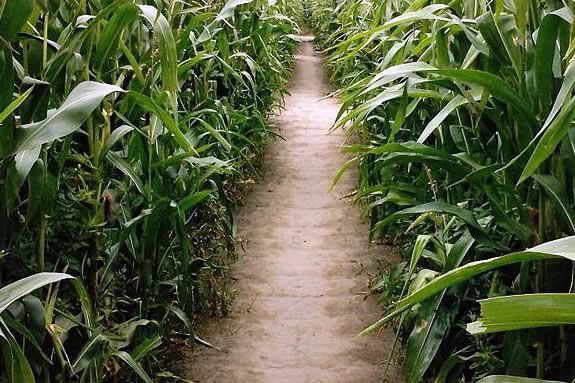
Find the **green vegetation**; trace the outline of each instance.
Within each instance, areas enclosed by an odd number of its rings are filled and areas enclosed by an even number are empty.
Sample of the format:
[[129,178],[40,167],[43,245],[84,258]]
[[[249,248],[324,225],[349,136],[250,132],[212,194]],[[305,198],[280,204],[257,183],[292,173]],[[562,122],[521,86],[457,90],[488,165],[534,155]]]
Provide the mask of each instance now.
[[[244,0],[197,2],[169,0],[0,0],[0,363],[0,382],[96,382],[177,380],[168,366],[185,341],[206,343],[193,332],[197,317],[226,315],[228,299],[222,278],[234,249],[233,206],[254,174],[264,147],[276,135],[266,117],[281,104],[289,76],[299,2]],[[334,128],[344,128],[351,138],[345,150],[352,158],[340,171],[359,165],[359,186],[352,198],[362,205],[371,223],[371,238],[394,242],[402,251],[402,262],[379,278],[373,287],[387,313],[363,332],[369,333],[389,324],[396,326],[404,345],[406,382],[575,382],[575,267],[575,53],[574,2],[553,0],[437,1],[315,0],[307,9],[343,104]]]
[[225,314],[227,297],[220,281],[234,243],[232,208],[243,185],[250,181],[263,148],[275,134],[266,122],[268,114],[281,103],[288,77],[297,24],[286,15],[296,14],[291,2],[259,0],[231,0],[227,3],[168,0],[1,0],[0,7],[0,287],[0,381],[17,383],[40,382],[170,381],[165,363],[178,354],[178,343],[194,338],[193,326],[196,316]]
[[362,203],[371,222],[371,236],[378,239],[387,236],[402,248],[404,261],[373,286],[388,309],[387,316],[366,331],[373,331],[386,323],[395,323],[405,343],[405,374],[407,382],[542,382],[544,378],[572,382],[575,377],[574,307],[573,284],[575,249],[575,184],[575,98],[572,93],[575,82],[575,29],[573,25],[574,2],[532,0],[486,1],[318,0],[309,8],[332,76],[339,86],[343,105],[335,127],[345,128],[354,141],[344,149],[353,157],[341,170],[360,164],[360,181],[354,199]]

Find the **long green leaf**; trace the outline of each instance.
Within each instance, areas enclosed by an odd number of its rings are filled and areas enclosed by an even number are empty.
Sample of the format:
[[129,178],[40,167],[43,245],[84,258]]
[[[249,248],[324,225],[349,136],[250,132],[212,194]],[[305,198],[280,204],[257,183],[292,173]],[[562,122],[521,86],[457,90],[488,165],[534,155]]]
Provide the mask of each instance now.
[[546,109],[551,101],[552,96],[553,74],[552,69],[556,46],[556,40],[561,23],[573,23],[573,16],[569,7],[565,7],[549,13],[542,19],[537,36],[537,40],[535,48],[535,75],[538,94],[542,104]]
[[169,23],[165,16],[159,12],[155,7],[147,5],[138,5],[144,18],[152,25],[154,32],[158,37],[159,47],[161,58],[160,62],[162,73],[163,86],[169,93],[172,99],[172,103],[176,103],[176,96],[179,90],[177,72],[178,64],[178,60],[175,40]]
[[524,169],[519,179],[518,183],[522,183],[526,179],[536,172],[539,167],[553,152],[559,143],[567,134],[572,122],[575,118],[575,97],[573,97],[564,105],[561,111],[556,118],[545,131],[539,140]]
[[575,294],[559,293],[535,293],[529,294],[496,297],[480,300],[481,308],[481,316],[477,321],[467,324],[467,331],[472,334],[477,334],[516,330],[539,327],[555,326],[565,324],[575,324]]
[[117,351],[112,353],[112,355],[116,356],[124,361],[143,381],[147,383],[153,383],[152,379],[148,375],[137,361],[134,360],[130,354],[124,351]]
[[42,121],[26,125],[17,130],[16,141],[14,152],[19,152],[32,149],[54,140],[65,136],[77,130],[84,122],[105,97],[112,93],[124,91],[118,86],[88,81],[81,83],[72,90],[62,105],[47,118]]
[[196,153],[191,143],[182,132],[175,121],[166,110],[159,106],[154,100],[147,96],[136,92],[130,92],[129,96],[133,98],[139,106],[148,112],[150,112],[158,116],[162,121],[166,127],[173,135],[176,142],[186,151]]
[[100,72],[104,65],[111,55],[117,52],[119,45],[119,41],[126,26],[136,20],[139,14],[137,5],[130,3],[125,3],[120,6],[109,21],[106,24],[98,41],[98,45],[96,50],[95,63],[98,72]]
[[551,259],[557,257],[561,257],[575,261],[575,236],[571,236],[539,245],[526,251],[513,253],[502,256],[484,260],[472,262],[448,272],[436,278],[420,289],[395,303],[393,307],[393,311],[363,331],[361,334],[372,332],[380,328],[395,317],[416,304],[421,302],[441,292],[450,287],[464,282],[479,274],[507,265],[517,263],[529,261]]
[[1,112],[0,113],[0,123],[1,123],[15,110],[22,104],[34,89],[33,86],[26,91],[22,94],[20,95],[13,101]]
[[8,378],[8,383],[35,383],[35,380],[33,372],[24,352],[14,337],[10,332],[4,321],[0,318],[0,348],[2,351],[2,355]]
[[457,217],[463,221],[468,227],[472,235],[478,240],[489,244],[494,247],[499,247],[498,245],[493,243],[479,224],[474,216],[470,211],[457,206],[452,205],[442,202],[430,202],[413,207],[401,210],[390,215],[383,220],[379,222],[374,226],[373,231],[377,231],[391,224],[401,218],[405,216],[432,212],[449,214]]
[[66,279],[70,279],[75,278],[70,275],[62,273],[57,273],[45,272],[36,274],[23,278],[0,289],[0,314],[11,304],[17,300],[29,294],[35,290],[46,285]]

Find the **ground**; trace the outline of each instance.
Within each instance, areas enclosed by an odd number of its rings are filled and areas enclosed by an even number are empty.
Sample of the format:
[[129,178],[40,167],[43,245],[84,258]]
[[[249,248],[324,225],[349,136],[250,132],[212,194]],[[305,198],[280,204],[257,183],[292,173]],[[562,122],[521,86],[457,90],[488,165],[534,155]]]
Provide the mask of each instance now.
[[[314,51],[312,42],[305,41],[300,44],[291,85],[284,109],[276,122],[285,141],[279,140],[271,147],[265,162],[265,176],[239,211],[238,236],[243,244],[239,260],[233,270],[235,298],[228,318],[212,321],[198,334],[219,349],[202,349],[195,352],[190,363],[189,377],[195,382],[302,382],[380,382],[393,339],[392,330],[369,336],[355,337],[359,332],[382,315],[373,297],[366,298],[370,272],[375,272],[374,253],[380,249],[368,247],[367,228],[360,218],[358,210],[345,195],[354,189],[356,181],[353,171],[347,174],[336,189],[330,191],[330,185],[337,170],[346,160],[340,149],[345,139],[342,132],[327,134],[338,112],[337,100],[323,97],[330,91],[320,55]],[[398,368],[394,364],[389,375],[389,382],[400,382]]]

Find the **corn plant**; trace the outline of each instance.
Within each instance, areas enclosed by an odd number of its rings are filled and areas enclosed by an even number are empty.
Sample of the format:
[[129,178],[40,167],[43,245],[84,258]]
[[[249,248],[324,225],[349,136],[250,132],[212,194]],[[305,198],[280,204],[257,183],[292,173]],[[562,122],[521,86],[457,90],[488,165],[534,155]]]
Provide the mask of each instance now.
[[[382,295],[385,300],[395,299],[390,311],[371,331],[396,317],[405,341],[405,372],[407,382],[430,381],[513,381],[513,376],[572,381],[575,372],[569,362],[573,351],[571,323],[572,261],[571,242],[555,242],[575,234],[573,174],[574,65],[573,3],[558,1],[414,1],[334,1],[313,2],[312,21],[318,30],[333,80],[339,83],[342,108],[334,127],[344,127],[359,144],[350,144],[344,149],[352,156],[341,172],[358,163],[361,177],[354,199],[362,203],[370,219],[372,238],[395,236],[405,249],[404,271],[383,278],[374,291],[395,289]],[[532,248],[529,253],[505,256],[501,254]],[[481,303],[482,318],[465,327],[461,325],[476,319]],[[545,306],[566,321],[546,315]],[[456,276],[454,283],[440,284],[449,276]],[[548,253],[567,257],[560,259],[541,254]],[[415,298],[418,305],[403,305]],[[471,268],[482,273],[467,273]]]
[[218,280],[226,270],[227,258],[234,242],[233,210],[234,192],[252,175],[264,147],[276,134],[267,124],[267,116],[280,106],[285,91],[295,42],[290,36],[297,30],[298,5],[257,0],[232,0],[227,3],[163,0],[8,0],[0,2],[0,283],[8,285],[0,291],[0,302],[6,289],[27,279],[29,275],[54,269],[75,277],[74,282],[40,289],[33,295],[20,296],[1,309],[2,359],[6,367],[0,373],[0,380],[11,382],[57,381],[119,381],[133,375],[150,382],[163,354],[169,359],[170,344],[175,339],[194,339],[193,326],[195,316],[225,312],[226,298]]

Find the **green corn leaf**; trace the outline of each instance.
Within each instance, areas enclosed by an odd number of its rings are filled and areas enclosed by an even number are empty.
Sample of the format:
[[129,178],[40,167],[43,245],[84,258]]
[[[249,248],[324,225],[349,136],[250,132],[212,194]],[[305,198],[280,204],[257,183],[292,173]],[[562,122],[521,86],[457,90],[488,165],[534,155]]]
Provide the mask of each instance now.
[[573,88],[575,85],[575,62],[571,62],[567,67],[565,71],[563,81],[561,87],[553,104],[553,106],[545,121],[544,125],[538,133],[537,136],[538,137],[545,132],[545,131],[554,120],[554,119],[564,105],[566,101],[570,96]]
[[1,112],[0,113],[0,123],[1,123],[15,110],[22,104],[34,89],[33,87],[29,88],[29,89],[19,96],[13,101]]
[[153,113],[160,118],[165,126],[173,135],[176,142],[186,151],[196,153],[192,145],[179,128],[176,122],[168,112],[157,104],[154,100],[147,96],[136,92],[129,92],[129,96],[134,99],[139,106],[148,112]]
[[162,339],[160,335],[144,339],[141,343],[136,346],[131,353],[132,356],[135,361],[138,361],[142,359],[146,356],[152,351],[158,347],[162,344]]
[[[350,126],[350,130],[354,127],[358,126],[364,123],[367,116],[376,108],[389,101],[403,97],[404,92],[400,84],[386,89],[377,95],[361,104],[359,107],[355,108],[338,121],[335,127],[343,127],[348,121],[355,120]],[[442,99],[443,95],[439,92],[432,90],[413,88],[407,89],[408,97],[421,98],[429,98]],[[342,115],[346,111],[342,109],[339,114]]]
[[193,325],[187,314],[181,309],[175,305],[171,305],[167,307],[168,311],[174,314],[184,325],[186,329],[189,333],[192,333],[193,329]]
[[357,166],[357,163],[360,159],[360,157],[355,157],[345,162],[346,163],[339,168],[335,176],[334,177],[330,186],[330,190],[334,190],[333,189],[341,179],[345,173],[347,171],[353,167],[353,166]]
[[6,176],[6,189],[5,200],[7,211],[11,210],[18,196],[20,190],[33,166],[39,158],[41,150],[41,146],[28,150],[24,150],[17,153],[11,163]]
[[6,0],[0,19],[0,36],[6,41],[12,41],[23,28],[34,9],[34,0]]
[[418,235],[415,242],[410,259],[409,268],[409,272],[406,284],[409,280],[411,275],[415,270],[420,258],[428,243],[432,240],[433,236],[431,235]]
[[170,95],[172,99],[172,103],[176,103],[176,96],[179,90],[177,73],[178,63],[178,58],[175,41],[170,24],[164,15],[159,12],[155,7],[147,5],[138,5],[144,18],[152,25],[155,34],[158,38],[160,54],[160,63],[162,71],[162,77],[163,85]]
[[216,20],[220,21],[228,18],[233,16],[236,8],[241,5],[250,3],[254,0],[228,0],[222,9],[218,14],[216,17]]
[[4,360],[4,364],[8,380],[8,383],[35,383],[34,375],[31,367],[23,351],[18,342],[11,333],[3,320],[0,318],[0,350],[2,350],[2,356]]
[[506,265],[529,261],[551,259],[556,257],[560,257],[575,261],[575,235],[541,244],[526,251],[513,253],[502,256],[484,260],[472,262],[458,268],[451,270],[440,276],[434,279],[423,287],[395,303],[392,312],[364,330],[361,334],[369,333],[377,330],[387,323],[395,317],[416,304],[421,302],[439,293],[450,287],[467,281],[477,275]]
[[424,375],[439,349],[446,332],[450,324],[450,320],[447,308],[441,306],[444,294],[441,294],[432,299],[423,303],[419,310],[420,316],[416,320],[414,327],[408,338],[405,353],[405,367],[406,383],[418,383]]
[[458,158],[447,153],[444,150],[432,148],[426,145],[415,142],[410,141],[402,143],[391,143],[385,144],[370,150],[368,153],[379,155],[386,154],[378,160],[378,166],[386,166],[397,163],[401,163],[406,164],[418,162],[424,163],[448,170],[459,178],[464,176],[470,172],[469,167]]
[[112,17],[106,24],[98,41],[95,58],[95,67],[97,68],[97,72],[101,72],[104,65],[111,55],[116,54],[119,46],[119,41],[125,29],[128,25],[136,20],[139,14],[138,7],[132,3],[126,3],[119,6]]
[[575,234],[575,212],[571,209],[570,204],[563,186],[554,176],[550,175],[534,174],[530,176],[537,181],[544,189],[546,193],[564,216],[569,224],[571,234]]
[[528,127],[534,126],[536,121],[531,112],[530,107],[523,98],[500,77],[484,71],[465,69],[439,69],[432,72],[446,77],[453,78],[460,81],[471,84],[476,84],[481,86],[488,90],[494,97],[503,102],[511,105],[519,112],[518,117]]
[[480,31],[490,49],[490,55],[494,58],[499,59],[504,63],[510,63],[515,71],[517,77],[519,78],[523,75],[522,70],[522,65],[521,61],[522,57],[514,38],[517,34],[517,28],[515,22],[515,18],[511,15],[502,15],[495,18],[492,12],[486,12],[485,14],[477,18],[477,24]]
[[476,360],[480,357],[476,354],[469,356],[463,356],[465,349],[463,349],[454,354],[450,355],[443,363],[440,370],[438,371],[435,379],[432,383],[444,383],[449,382],[448,378],[453,370],[458,366],[466,362]]
[[568,7],[564,7],[556,11],[548,13],[542,20],[539,28],[535,50],[535,76],[538,94],[542,106],[545,110],[550,103],[552,98],[553,72],[553,58],[555,54],[556,44],[556,40],[561,23],[573,24],[573,15],[571,11]]
[[222,146],[226,151],[230,151],[232,149],[232,145],[222,136],[222,134],[204,120],[199,118],[193,118],[193,121],[196,121],[200,123],[202,127],[208,131]]
[[19,32],[17,36],[21,39],[29,39],[37,41],[43,44],[46,43],[47,48],[50,48],[51,51],[57,52],[61,49],[61,45],[54,41],[49,39],[46,39],[42,36],[26,32]]
[[573,97],[564,105],[561,111],[545,131],[539,140],[524,169],[519,179],[518,184],[522,183],[526,179],[536,172],[540,165],[552,154],[556,147],[567,134],[572,122],[575,118],[575,97]]
[[408,101],[409,103],[407,88],[408,90],[408,82],[406,82],[403,88],[403,92],[400,104],[395,116],[393,124],[391,128],[387,142],[390,143],[395,140],[395,136],[399,131],[403,125],[405,121],[406,116],[406,112],[408,105]]
[[192,58],[183,61],[178,64],[178,76],[186,78],[188,75],[188,73],[191,69],[202,61],[214,57],[214,54],[209,54],[205,52],[200,52]]
[[[447,311],[441,305],[445,292],[428,301],[424,302],[419,310],[413,329],[409,335],[407,342],[405,353],[405,368],[406,381],[414,383],[419,382],[431,363],[440,346],[443,338],[449,326],[449,317]],[[430,235],[421,235],[417,237],[411,256],[408,276],[406,280],[406,284],[410,279],[419,259],[427,244],[433,237]],[[401,294],[402,297],[405,289],[405,284]]]
[[[461,106],[469,103],[469,100],[462,96],[457,95],[437,114],[434,117],[426,126],[420,136],[418,137],[417,142],[422,143],[429,137],[454,110]],[[480,95],[477,95],[476,100],[480,100]]]
[[546,132],[548,128],[556,119],[557,114],[560,112],[565,105],[567,99],[571,96],[572,90],[575,85],[575,63],[571,62],[565,71],[563,82],[551,109],[542,127],[528,145],[502,168],[498,171],[501,171],[511,166],[525,154],[531,150],[537,143],[542,135]]
[[477,18],[476,21],[478,28],[489,49],[489,56],[500,59],[504,63],[510,62],[510,58],[505,50],[505,48],[497,29],[496,22],[492,12],[486,12]]
[[[8,46],[0,47],[0,73],[3,73],[0,77],[0,109],[4,110],[9,107],[12,102],[14,85],[15,73],[13,62],[14,62],[11,50]],[[11,151],[13,146],[14,124],[11,118],[0,124],[0,128],[2,132],[0,135],[0,158],[4,157]]]
[[480,300],[481,308],[481,316],[477,321],[467,324],[467,331],[472,334],[478,334],[517,330],[529,328],[555,326],[565,324],[575,324],[575,294],[559,293],[534,293],[530,294],[497,297]]
[[[43,360],[49,363],[51,362],[49,357],[45,354],[32,331],[22,323],[15,319],[10,315],[9,316],[6,311],[2,316],[1,319],[6,326],[6,328],[21,335],[30,345],[34,347],[35,351],[41,356]],[[43,321],[41,325],[46,325]]]
[[30,172],[28,179],[28,207],[26,216],[27,222],[33,222],[33,218],[37,212],[47,213],[50,205],[44,203],[44,199],[47,193],[46,190],[50,187],[47,175],[47,167],[43,160],[39,158],[35,163]]
[[27,123],[39,121],[45,119],[47,115],[51,88],[50,83],[27,76],[22,79],[22,83],[20,87],[20,92],[33,89],[31,95],[25,99],[19,109],[21,122],[25,124]]
[[48,116],[45,120],[21,126],[22,128],[16,130],[16,143],[14,152],[20,152],[26,150],[30,150],[59,138],[63,137],[77,130],[84,122],[105,97],[112,93],[124,92],[121,88],[114,85],[100,83],[89,81],[81,83],[73,89],[64,102],[59,108]]
[[90,370],[93,369],[94,373],[97,373],[99,370],[97,365],[95,364],[99,361],[91,356],[99,353],[99,350],[105,350],[106,347],[109,346],[109,342],[107,338],[100,333],[94,333],[91,337],[84,345],[76,357],[72,365],[72,370],[76,373],[86,370],[90,374],[91,374]]
[[446,262],[444,268],[445,271],[453,270],[455,268],[460,266],[472,246],[475,242],[475,240],[469,231],[465,231],[461,237],[457,240],[453,246],[449,251],[446,257]]
[[62,273],[55,273],[45,272],[36,274],[23,278],[4,287],[0,288],[0,314],[12,303],[37,289],[49,284],[66,279],[70,279],[74,278],[70,275]]
[[402,76],[405,76],[417,72],[421,72],[437,70],[437,68],[424,62],[416,62],[412,63],[405,63],[386,68],[381,72],[375,75],[365,88],[360,94],[367,93],[378,87],[383,86],[396,79]]
[[207,199],[211,195],[211,191],[207,190],[207,191],[194,192],[189,195],[178,202],[177,207],[180,212],[185,212]]
[[131,180],[136,187],[139,192],[144,196],[146,196],[145,189],[143,184],[141,180],[129,163],[126,162],[121,156],[114,152],[110,151],[106,154],[106,159],[116,168],[119,170]]
[[448,8],[448,6],[443,4],[432,4],[422,9],[411,12],[407,12],[389,20],[380,26],[366,31],[355,34],[348,39],[332,47],[333,50],[341,47],[345,47],[352,42],[361,39],[371,36],[373,36],[397,26],[414,22],[426,20],[447,20],[444,18],[435,14],[435,13],[441,10]]
[[478,223],[473,214],[468,210],[442,202],[430,202],[413,207],[401,210],[390,215],[375,225],[372,231],[375,232],[387,226],[405,216],[432,212],[448,214],[455,216],[462,220],[467,226],[472,235],[479,241],[487,244],[492,247],[500,248],[500,246],[492,242],[483,229]]
[[119,43],[119,47],[122,52],[128,61],[133,70],[136,77],[139,81],[143,83],[146,81],[142,72],[141,67],[137,60],[134,56],[130,50],[122,40],[120,39],[118,43]]
[[122,125],[117,128],[113,130],[109,137],[107,138],[105,143],[100,153],[101,157],[105,156],[107,152],[127,134],[134,130],[133,126],[126,125]]

